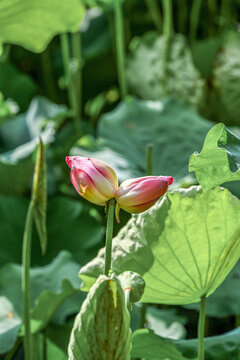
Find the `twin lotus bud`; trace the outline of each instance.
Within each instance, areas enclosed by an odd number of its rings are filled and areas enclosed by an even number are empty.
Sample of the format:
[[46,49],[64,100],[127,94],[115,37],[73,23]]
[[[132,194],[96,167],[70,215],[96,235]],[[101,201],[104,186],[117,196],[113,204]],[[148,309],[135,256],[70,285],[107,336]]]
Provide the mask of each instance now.
[[66,161],[71,170],[70,176],[73,185],[80,195],[89,201],[95,204],[104,206],[110,199],[115,198],[117,204],[116,208],[117,220],[119,222],[118,216],[120,208],[130,213],[140,213],[148,209],[167,191],[168,187],[173,182],[173,178],[169,176],[149,176],[126,180],[118,187],[118,179],[116,173],[109,165],[102,161],[96,159],[77,156],[67,156]]

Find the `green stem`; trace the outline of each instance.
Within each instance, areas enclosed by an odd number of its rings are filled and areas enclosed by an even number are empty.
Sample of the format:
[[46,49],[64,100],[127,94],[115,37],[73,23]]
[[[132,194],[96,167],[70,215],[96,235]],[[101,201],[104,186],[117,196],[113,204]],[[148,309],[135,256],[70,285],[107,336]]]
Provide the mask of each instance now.
[[33,214],[34,204],[31,199],[28,209],[25,226],[23,238],[22,260],[23,272],[22,286],[23,300],[23,320],[25,329],[25,333],[23,341],[24,347],[25,360],[33,360],[32,351],[31,331],[30,326],[30,310],[31,302],[30,275],[31,253],[32,230],[33,222]]
[[198,25],[199,21],[200,13],[201,8],[202,0],[194,0],[192,5],[190,17],[190,42],[193,43],[196,39]]
[[76,102],[77,106],[76,111],[78,119],[80,120],[82,116],[82,64],[83,66],[82,48],[81,35],[80,31],[76,32],[78,33],[72,34],[72,41],[73,57],[76,63],[76,70],[74,78],[74,84],[75,90]]
[[154,145],[152,143],[148,143],[146,149],[146,174],[147,176],[151,176],[153,173],[153,149]]
[[109,275],[109,271],[111,267],[112,244],[113,228],[114,213],[115,207],[115,199],[111,199],[108,203],[107,222],[106,231],[106,235],[105,254],[105,264],[104,273],[107,277]]
[[157,29],[160,34],[162,31],[162,18],[161,13],[156,0],[145,0],[150,14]]
[[50,49],[49,46],[46,50],[41,53],[41,65],[43,77],[43,81],[46,89],[47,94],[49,98],[56,102],[57,100],[57,96],[56,92],[54,79],[53,74],[52,62],[51,59]]
[[163,33],[165,37],[165,42],[163,51],[162,56],[163,56],[162,60],[163,84],[163,95],[166,96],[168,95],[168,80],[167,65],[168,57],[170,42],[171,35],[173,31],[172,7],[172,0],[163,0]]
[[68,34],[64,33],[60,35],[61,45],[61,49],[62,53],[64,70],[66,85],[67,85],[68,99],[70,106],[74,113],[74,119],[73,117],[76,139],[80,136],[81,131],[80,126],[80,119],[78,116],[78,100],[76,94],[76,90],[74,86],[74,83],[71,68],[71,61],[69,45],[68,38]]
[[114,9],[114,14],[115,22],[114,20],[115,30],[115,41],[116,45],[117,63],[118,77],[120,89],[121,97],[124,98],[127,94],[128,90],[127,88],[127,84],[125,66],[125,47],[124,26],[124,22],[122,9],[121,0],[115,0],[113,1]]
[[198,324],[198,360],[204,360],[204,340],[205,322],[205,314],[206,300],[205,296],[202,296],[201,301],[199,317]]
[[178,32],[184,34],[186,33],[186,27],[188,23],[188,0],[181,0],[181,3],[179,0],[177,3],[177,18],[178,28]]
[[208,0],[208,4],[209,18],[208,23],[209,21],[208,31],[208,35],[212,36],[216,33],[215,32],[216,16],[218,11],[218,8],[216,0]]

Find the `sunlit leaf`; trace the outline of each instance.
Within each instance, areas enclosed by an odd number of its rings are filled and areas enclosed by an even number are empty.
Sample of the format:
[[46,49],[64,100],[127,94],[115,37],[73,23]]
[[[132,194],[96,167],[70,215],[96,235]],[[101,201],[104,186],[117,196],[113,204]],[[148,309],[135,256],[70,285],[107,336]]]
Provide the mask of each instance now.
[[71,336],[69,346],[69,360],[85,360],[106,359],[113,360],[117,359],[122,360],[130,360],[131,340],[130,321],[130,317],[125,305],[123,291],[117,278],[111,278],[101,275],[91,289],[87,297],[82,306],[80,313],[77,315]]
[[[166,196],[147,212],[132,218],[113,241],[113,256],[112,267],[118,274],[127,269],[137,272],[142,276],[146,283],[145,291],[141,301],[146,302],[176,304],[186,304],[200,301],[201,296],[206,295],[207,297],[212,294],[225,278],[239,259],[240,241],[240,200],[233,196],[228,190],[217,187],[206,193],[202,192],[201,187],[194,186],[188,189],[181,189],[170,192]],[[103,265],[103,252],[101,251],[98,257],[81,269],[80,276],[83,281],[83,290],[88,289],[100,272]]]
[[203,189],[206,191],[217,185],[227,182],[240,180],[240,138],[228,130],[224,125],[220,123],[214,126],[208,133],[205,139],[202,151],[199,153],[195,152],[190,158],[189,167],[190,171],[194,171],[197,178]]
[[9,43],[23,46],[25,48],[31,51],[40,52],[44,50],[50,41],[56,34],[64,32],[75,32],[79,29],[81,20],[85,11],[82,1],[78,0],[69,0],[66,2],[59,0],[6,0],[0,3],[0,39],[2,43]]

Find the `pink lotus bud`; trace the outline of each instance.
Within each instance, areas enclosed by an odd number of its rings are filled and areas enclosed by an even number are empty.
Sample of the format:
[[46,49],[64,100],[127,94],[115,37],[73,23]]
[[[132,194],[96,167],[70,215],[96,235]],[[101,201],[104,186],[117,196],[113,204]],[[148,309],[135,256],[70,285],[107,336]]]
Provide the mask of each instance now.
[[105,205],[107,201],[114,197],[115,192],[118,186],[118,179],[116,174],[114,170],[107,164],[102,161],[96,159],[77,156],[66,156],[66,162],[71,169],[70,177],[73,185],[79,194],[86,199],[91,202],[95,204],[101,205]]
[[116,217],[119,223],[119,216],[118,218],[119,209],[121,208],[127,212],[132,213],[140,213],[150,208],[167,190],[169,185],[171,185],[173,181],[173,178],[169,176],[147,176],[133,179],[129,179],[125,181],[120,185],[115,194],[115,198],[117,202],[117,206]]

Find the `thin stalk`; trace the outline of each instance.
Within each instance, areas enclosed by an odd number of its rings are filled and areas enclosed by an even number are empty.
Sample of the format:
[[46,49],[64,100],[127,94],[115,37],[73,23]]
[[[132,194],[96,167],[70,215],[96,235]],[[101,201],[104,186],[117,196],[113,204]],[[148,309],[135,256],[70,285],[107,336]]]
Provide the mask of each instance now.
[[50,49],[49,46],[46,50],[41,53],[41,65],[43,77],[44,84],[46,88],[46,90],[48,97],[54,101],[56,101],[57,98],[55,84],[53,74],[52,63],[51,58]]
[[208,4],[209,18],[209,24],[208,31],[210,36],[213,36],[215,33],[216,15],[217,17],[218,8],[216,0],[208,0]]
[[220,25],[221,27],[226,25],[230,20],[231,14],[231,5],[232,5],[230,0],[222,0],[221,4],[220,13]]
[[147,176],[151,176],[153,173],[153,149],[154,145],[152,143],[148,143],[146,149],[146,174]]
[[193,0],[193,2],[190,15],[190,42],[192,43],[196,40],[197,30],[199,22],[201,6],[202,4],[202,0]]
[[25,360],[33,360],[32,351],[31,331],[30,326],[30,306],[31,306],[30,302],[31,298],[30,279],[31,250],[32,233],[34,204],[31,199],[28,209],[23,238],[22,260],[23,272],[22,288],[23,298],[23,320],[25,329],[25,333],[23,341],[24,345],[24,350]]
[[82,115],[82,67],[83,63],[82,48],[81,35],[80,31],[76,32],[78,33],[72,34],[72,43],[73,57],[76,63],[76,71],[74,77],[74,82],[76,101],[77,106],[76,110],[76,114],[79,120],[81,119]]
[[66,84],[67,85],[68,99],[70,106],[74,113],[74,117],[73,119],[76,137],[78,138],[80,135],[81,130],[80,127],[80,120],[78,117],[78,112],[77,110],[78,106],[77,102],[76,91],[74,85],[71,68],[71,61],[69,44],[68,39],[68,34],[64,33],[60,35],[61,45],[61,49],[63,60],[64,71]]
[[115,207],[115,199],[111,199],[108,203],[107,222],[106,231],[106,235],[105,254],[105,262],[104,273],[107,277],[109,275],[109,271],[111,267],[112,244],[113,228],[114,213]]
[[156,0],[145,0],[150,14],[155,25],[159,33],[163,32],[162,31],[162,18],[161,13]]
[[117,57],[117,67],[119,84],[121,97],[124,98],[127,94],[128,90],[127,87],[127,83],[125,67],[125,47],[124,26],[124,22],[122,8],[121,0],[115,0],[113,1],[114,9],[114,16],[115,22],[114,20],[115,32],[116,53]]
[[200,311],[199,315],[198,326],[198,360],[204,360],[205,356],[204,355],[204,340],[205,322],[205,314],[206,300],[205,296],[202,296],[201,299]]
[[188,22],[188,4],[187,0],[181,0],[181,3],[179,0],[177,3],[177,11],[178,31],[179,33],[186,34],[186,29]]
[[163,55],[162,62],[163,82],[163,95],[166,96],[168,95],[168,80],[167,65],[168,57],[170,42],[171,35],[173,31],[173,27],[172,8],[172,0],[163,0],[163,33],[165,37],[165,45],[164,47],[162,57]]

